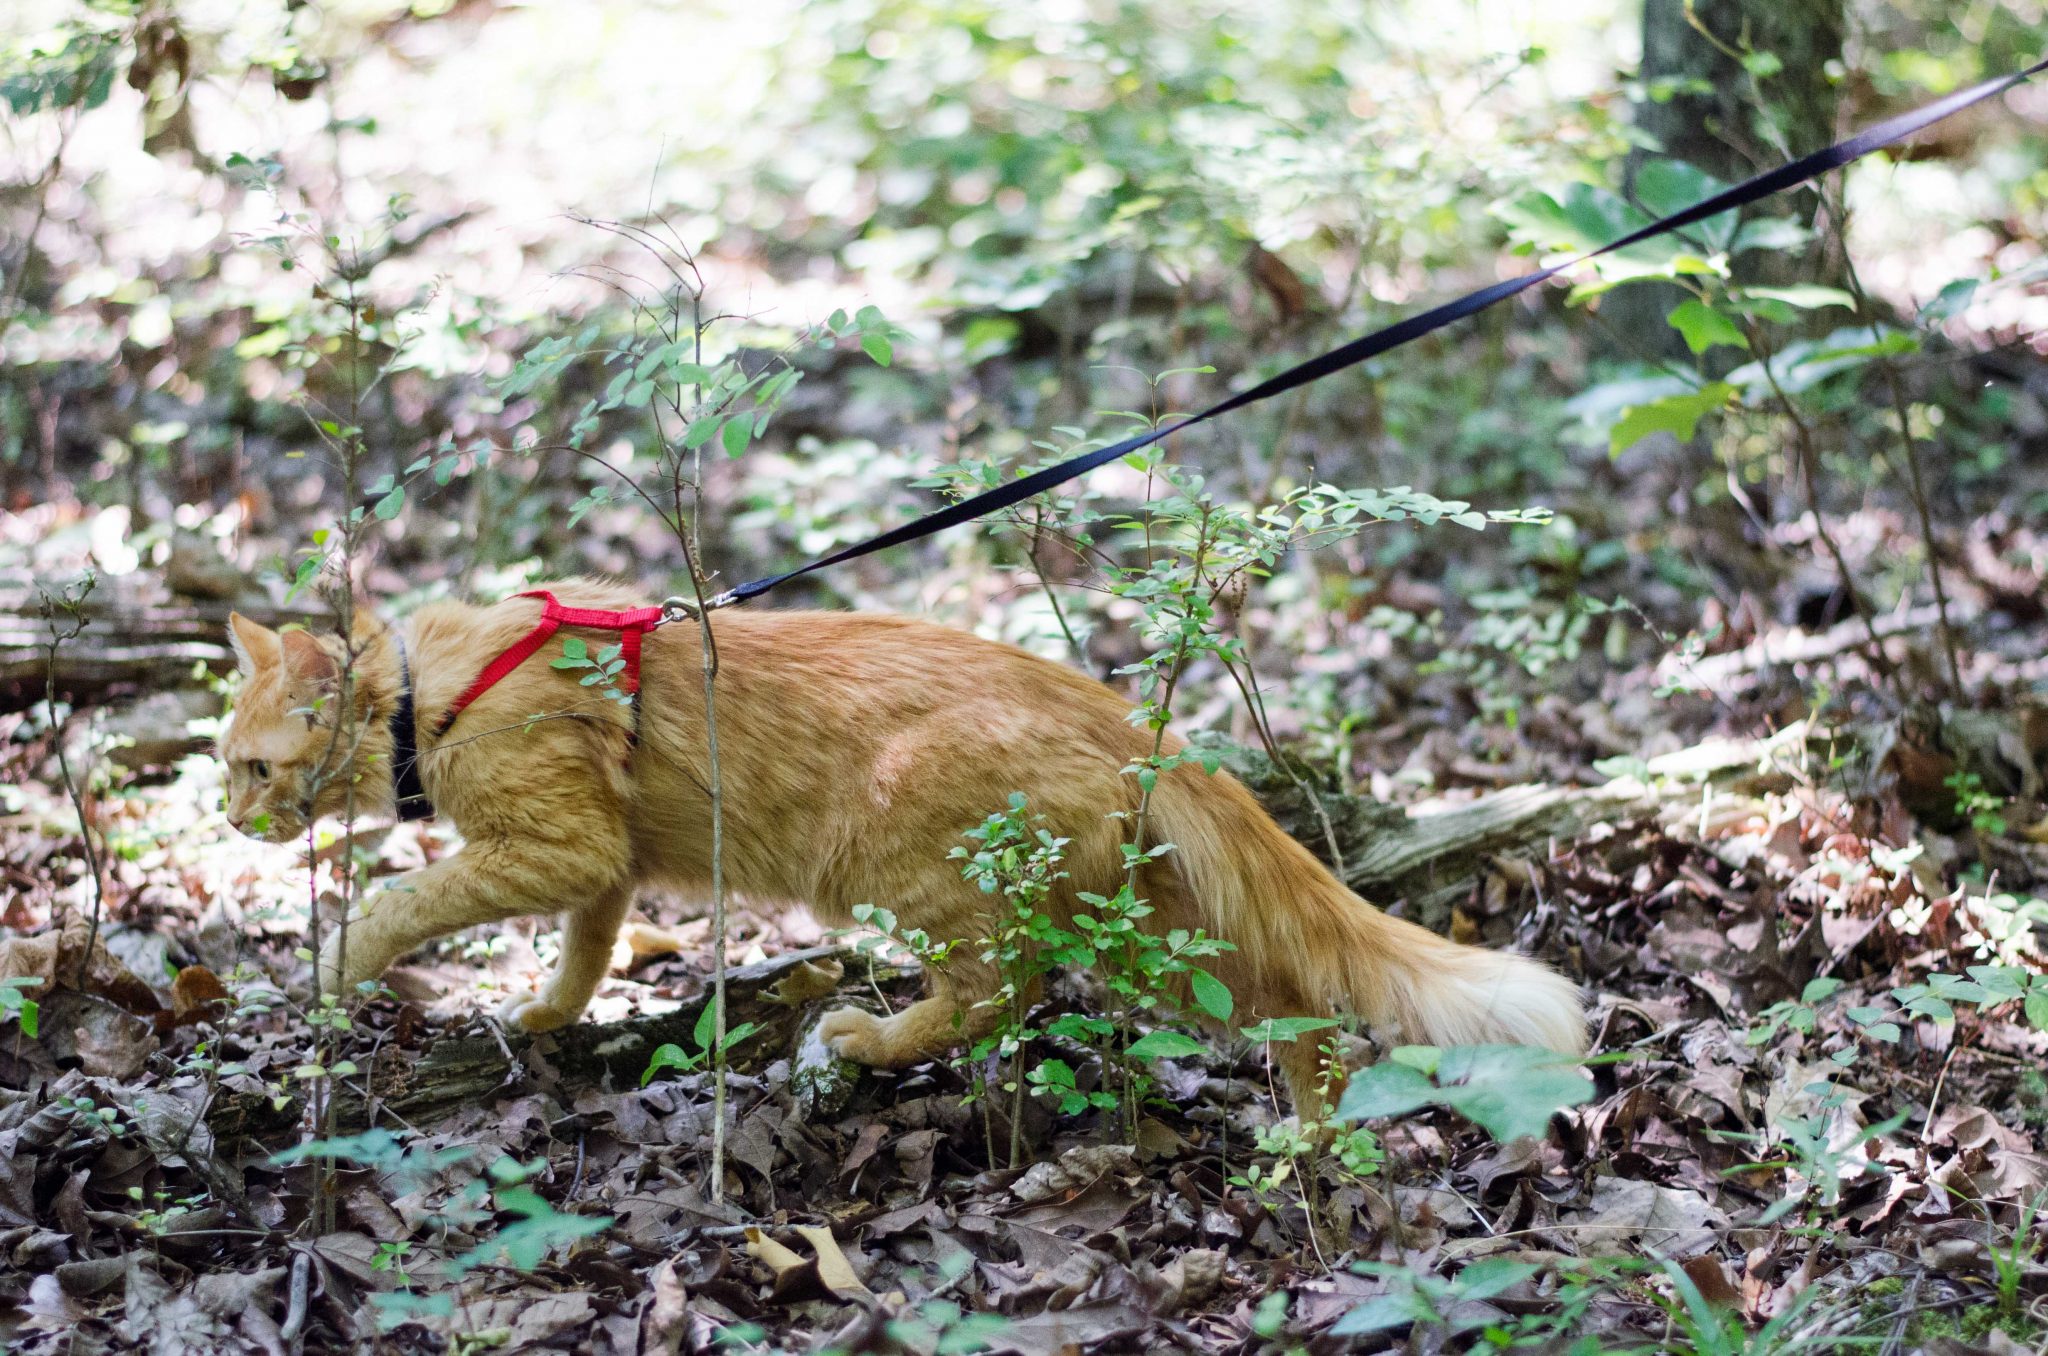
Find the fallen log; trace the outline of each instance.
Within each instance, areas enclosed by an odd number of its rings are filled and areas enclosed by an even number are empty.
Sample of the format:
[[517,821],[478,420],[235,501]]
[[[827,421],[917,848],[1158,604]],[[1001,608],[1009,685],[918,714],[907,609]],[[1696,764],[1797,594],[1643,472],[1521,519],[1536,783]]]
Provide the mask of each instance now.
[[[227,642],[227,618],[235,608],[270,626],[317,620],[312,611],[274,607],[265,603],[151,598],[129,588],[89,597],[79,610],[85,629],[59,646],[54,659],[58,697],[75,705],[96,704],[114,695],[143,694],[192,685],[196,666],[220,675],[232,670],[235,661]],[[17,578],[0,578],[0,712],[19,711],[43,700],[47,676],[49,630],[33,586]]]
[[[1649,760],[1629,774],[1593,788],[1535,784],[1505,788],[1461,803],[1428,802],[1403,810],[1339,793],[1324,793],[1321,798],[1340,849],[1339,873],[1350,887],[1379,904],[1405,903],[1407,916],[1442,930],[1452,904],[1473,894],[1496,856],[1521,853],[1577,838],[1598,823],[1700,811],[1703,801],[1719,796],[1749,795],[1789,783],[1792,765],[1804,756],[1808,730],[1801,722],[1765,740],[1716,740]],[[1229,762],[1287,830],[1329,864],[1328,835],[1305,794],[1261,754],[1239,754]]]

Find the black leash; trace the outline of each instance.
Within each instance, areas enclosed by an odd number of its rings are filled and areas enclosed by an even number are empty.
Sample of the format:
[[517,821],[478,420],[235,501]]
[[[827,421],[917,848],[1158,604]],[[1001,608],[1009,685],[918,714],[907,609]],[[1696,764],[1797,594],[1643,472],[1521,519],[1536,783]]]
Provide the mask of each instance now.
[[1969,107],[1996,96],[2048,68],[2046,59],[2010,76],[1989,80],[1878,124],[1849,139],[1752,178],[1576,258],[1477,291],[1354,340],[1262,382],[1182,420],[1063,461],[787,571],[746,582],[708,601],[710,609],[747,601],[796,578],[894,546],[914,541],[1016,504],[1121,457],[1210,419],[1292,390],[1405,345],[1539,285],[1583,263],[1760,200],[1823,175],[1925,129]]

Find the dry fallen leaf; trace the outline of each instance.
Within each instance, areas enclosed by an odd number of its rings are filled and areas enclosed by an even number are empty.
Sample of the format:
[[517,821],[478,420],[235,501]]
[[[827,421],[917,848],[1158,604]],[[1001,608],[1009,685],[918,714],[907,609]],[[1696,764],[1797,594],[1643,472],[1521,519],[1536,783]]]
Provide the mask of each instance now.
[[747,1253],[768,1266],[773,1275],[773,1297],[784,1303],[828,1295],[841,1300],[870,1302],[875,1298],[855,1272],[829,1230],[818,1226],[798,1226],[795,1231],[813,1248],[815,1256],[807,1259],[754,1226],[745,1228]]
[[1717,1241],[1716,1227],[1726,1225],[1725,1217],[1698,1193],[1631,1178],[1602,1177],[1594,1185],[1591,1208],[1582,1222],[1586,1227],[1586,1250],[1592,1255],[1615,1255],[1638,1248],[1666,1257],[1683,1258],[1703,1252]]

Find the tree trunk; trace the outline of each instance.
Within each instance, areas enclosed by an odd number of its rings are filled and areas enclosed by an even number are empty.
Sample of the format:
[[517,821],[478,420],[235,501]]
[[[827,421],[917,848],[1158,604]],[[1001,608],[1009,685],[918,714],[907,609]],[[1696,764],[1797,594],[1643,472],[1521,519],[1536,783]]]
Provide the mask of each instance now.
[[[1835,137],[1839,91],[1827,74],[1828,64],[1840,60],[1845,31],[1844,0],[1644,0],[1641,100],[1634,108],[1634,125],[1661,150],[1637,149],[1628,158],[1624,191],[1631,194],[1640,168],[1656,157],[1677,159],[1725,181],[1736,181],[1828,143]],[[1623,357],[1693,361],[1663,318],[1684,298],[1676,287],[1636,283],[1617,290],[1601,306]],[[1753,284],[1812,280],[1825,254],[1816,248],[1803,256],[1756,252],[1738,260],[1738,277]],[[1809,190],[1782,194],[1748,211],[1788,216],[1810,226],[1818,200]]]

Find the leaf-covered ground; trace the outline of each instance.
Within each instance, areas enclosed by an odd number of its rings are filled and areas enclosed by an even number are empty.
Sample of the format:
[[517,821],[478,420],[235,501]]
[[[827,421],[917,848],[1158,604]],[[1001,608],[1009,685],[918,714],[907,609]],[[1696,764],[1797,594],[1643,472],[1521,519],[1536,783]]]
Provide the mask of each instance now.
[[[1281,1117],[1262,1050],[1244,1043],[1158,1064],[1161,1099],[1131,1139],[1031,1104],[1018,1167],[956,1067],[863,1077],[836,1097],[796,1093],[789,1049],[752,1050],[732,1080],[725,1199],[706,1189],[712,1096],[701,1072],[637,1081],[578,1075],[548,1037],[519,1050],[496,1090],[416,1122],[374,1103],[329,1176],[303,1157],[303,1094],[320,1076],[298,994],[307,910],[333,893],[332,865],[233,837],[218,812],[218,773],[202,752],[156,770],[124,771],[114,728],[136,729],[135,709],[79,713],[57,732],[35,711],[0,718],[6,760],[0,978],[31,978],[34,1035],[16,1014],[0,1035],[0,1278],[8,1345],[23,1352],[460,1351],[1202,1351],[1530,1349],[2041,1351],[2048,1338],[2042,1199],[2048,1195],[2048,992],[2033,988],[2048,911],[2030,892],[2048,873],[2038,775],[2046,725],[2027,707],[1886,713],[1873,702],[1820,716],[1753,778],[1496,857],[1450,919],[1457,934],[1532,948],[1585,982],[1597,1038],[1591,1099],[1554,1117],[1546,1136],[1503,1143],[1444,1109],[1373,1121],[1380,1155],[1279,1158],[1254,1146]],[[1376,737],[1385,789],[1441,807],[1513,779],[1593,782],[1638,771],[1636,754],[1717,735],[1747,739],[1802,706],[1801,683],[1858,677],[1854,647],[1777,628],[1675,667],[1712,680],[1714,700],[1659,704],[1648,695],[1673,674],[1628,674],[1595,703],[1539,703],[1520,723],[1505,761],[1418,719]],[[551,939],[518,929],[463,938],[397,973],[324,1075],[355,1089],[491,1026],[477,1014],[539,972]],[[648,900],[682,949],[634,963],[604,988],[590,1020],[614,1022],[688,1003],[706,984],[704,929],[679,901]],[[89,811],[108,848],[102,949],[84,951],[92,894],[55,758],[60,737],[96,776]],[[735,960],[769,958],[822,940],[808,918],[739,911]],[[448,850],[441,832],[408,827],[369,836],[384,871]],[[1928,663],[1924,636],[1908,636],[1893,657]]]

